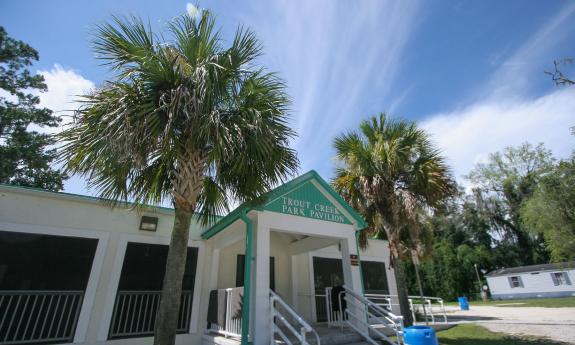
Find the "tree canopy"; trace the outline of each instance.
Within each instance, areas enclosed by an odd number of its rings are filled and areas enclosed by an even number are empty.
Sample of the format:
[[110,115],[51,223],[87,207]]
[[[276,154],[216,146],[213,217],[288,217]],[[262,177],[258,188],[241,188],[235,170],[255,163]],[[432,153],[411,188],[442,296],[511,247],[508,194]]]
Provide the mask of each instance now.
[[37,93],[47,91],[43,76],[38,74],[32,74],[28,69],[39,57],[37,51],[27,44],[8,36],[4,28],[0,26],[0,89],[4,91],[6,95],[0,95],[0,183],[34,187],[57,191],[63,189],[63,181],[68,177],[60,170],[52,167],[52,163],[56,157],[56,152],[53,146],[56,142],[54,137],[46,133],[39,132],[39,128],[52,127],[57,127],[61,120],[48,109],[37,107],[40,101]]
[[575,154],[570,159],[562,161],[549,173],[542,177],[532,197],[524,203],[521,209],[522,219],[531,232],[537,234],[543,234],[546,246],[551,255],[551,259],[557,262],[575,259]]
[[517,147],[507,147],[503,151],[490,154],[487,163],[478,163],[467,177],[475,186],[475,193],[479,210],[489,219],[491,229],[497,232],[502,239],[516,243],[519,250],[517,264],[521,265],[537,263],[548,259],[548,254],[543,245],[541,236],[529,231],[522,222],[520,212],[523,205],[533,194],[543,176],[553,169],[554,159],[551,152],[541,144],[534,146],[527,142]]

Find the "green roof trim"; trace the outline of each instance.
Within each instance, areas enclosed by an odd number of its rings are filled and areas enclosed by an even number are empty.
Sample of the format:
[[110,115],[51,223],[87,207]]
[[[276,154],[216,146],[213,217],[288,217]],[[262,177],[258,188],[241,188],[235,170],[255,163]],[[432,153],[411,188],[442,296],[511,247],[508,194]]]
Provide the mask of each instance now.
[[[232,224],[239,219],[242,213],[246,213],[252,210],[263,210],[299,216],[344,224],[355,224],[358,230],[364,229],[368,225],[358,212],[354,209],[315,171],[312,170],[270,191],[263,197],[265,201],[256,205],[248,203],[242,204],[202,234],[202,239],[209,239]],[[311,181],[315,181],[338,205],[334,205]],[[337,206],[341,207],[348,213],[351,218],[338,211]],[[311,207],[312,204],[318,208]]]

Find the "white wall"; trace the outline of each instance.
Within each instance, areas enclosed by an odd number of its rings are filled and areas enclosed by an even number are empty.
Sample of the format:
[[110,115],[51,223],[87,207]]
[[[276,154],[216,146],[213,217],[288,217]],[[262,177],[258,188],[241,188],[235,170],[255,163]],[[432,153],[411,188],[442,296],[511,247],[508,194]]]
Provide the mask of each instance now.
[[[493,277],[487,277],[487,280],[491,294],[494,299],[500,298],[505,299],[511,298],[534,297],[553,297],[559,294],[570,295],[575,295],[575,270],[537,272],[536,274],[526,273],[515,274]],[[567,272],[572,285],[561,285],[555,286],[551,276],[551,272]],[[511,288],[508,278],[512,276],[520,276],[523,283],[523,287]]]
[[[275,283],[276,291],[286,302],[291,303],[291,259],[286,250],[290,240],[280,233],[272,232],[270,238],[270,252],[272,257],[274,257],[275,273]],[[236,287],[237,255],[241,254],[245,254],[245,241],[243,238],[227,247],[221,249],[220,253],[217,289]]]
[[[76,333],[75,342],[83,342],[87,344],[96,344],[106,340],[114,299],[127,242],[136,242],[168,244],[173,222],[173,211],[162,209],[138,212],[122,207],[112,208],[93,199],[77,196],[4,186],[0,186],[0,231],[9,231],[95,238],[99,241]],[[203,229],[197,224],[191,224],[189,245],[199,248],[198,255],[197,278],[194,297],[191,334],[177,336],[178,344],[199,343],[203,331],[204,317],[198,322],[200,310],[207,309],[207,302],[198,295],[203,289],[207,290],[206,279],[201,279],[210,268],[210,262],[206,259],[204,242],[199,241]],[[142,214],[159,218],[157,232],[142,231],[138,230]],[[121,340],[122,344],[152,344],[153,339],[150,337]]]

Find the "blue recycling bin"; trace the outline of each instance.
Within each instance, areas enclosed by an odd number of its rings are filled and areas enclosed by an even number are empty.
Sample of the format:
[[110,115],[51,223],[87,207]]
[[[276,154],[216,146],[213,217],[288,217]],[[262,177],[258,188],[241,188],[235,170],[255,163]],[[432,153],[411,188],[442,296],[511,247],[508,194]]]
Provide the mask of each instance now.
[[412,326],[404,329],[404,341],[405,345],[439,345],[434,329],[430,327],[424,326]]
[[468,297],[459,297],[458,299],[459,305],[461,310],[469,310],[469,304],[467,298]]

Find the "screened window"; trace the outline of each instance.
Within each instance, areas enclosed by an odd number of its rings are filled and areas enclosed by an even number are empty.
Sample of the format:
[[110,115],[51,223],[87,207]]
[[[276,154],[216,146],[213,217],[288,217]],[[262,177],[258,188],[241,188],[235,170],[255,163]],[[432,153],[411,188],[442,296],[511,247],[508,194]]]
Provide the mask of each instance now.
[[566,285],[571,285],[571,283],[567,274],[565,273],[567,272],[552,272],[551,275],[553,282],[555,286]]
[[87,285],[98,241],[96,239],[10,232],[0,231],[0,290],[84,290]]
[[[244,281],[245,259],[245,255],[241,254],[237,254],[236,277],[236,287],[244,286]],[[275,261],[274,257],[270,257],[270,289],[275,292]]]
[[385,262],[365,261],[361,261],[362,274],[363,278],[363,285],[365,293],[376,294],[387,294],[389,293],[387,281]]
[[[118,290],[143,291],[160,291],[162,287],[169,247],[166,245],[129,242],[127,246]],[[187,250],[186,264],[184,276],[182,290],[193,290],[195,279],[198,248],[190,247]]]
[[523,284],[520,276],[512,276],[507,279],[509,279],[509,283],[511,288],[518,288],[523,287]]
[[315,286],[316,294],[325,294],[325,287],[331,287],[345,284],[344,283],[342,261],[341,259],[337,259],[320,257],[313,257],[314,284]]
[[[129,242],[127,246],[115,303],[114,312],[109,332],[109,339],[147,336],[154,333],[156,318],[159,306],[169,247],[165,245]],[[189,332],[193,300],[193,292],[196,272],[198,248],[187,248],[187,253],[177,325],[177,333]]]

